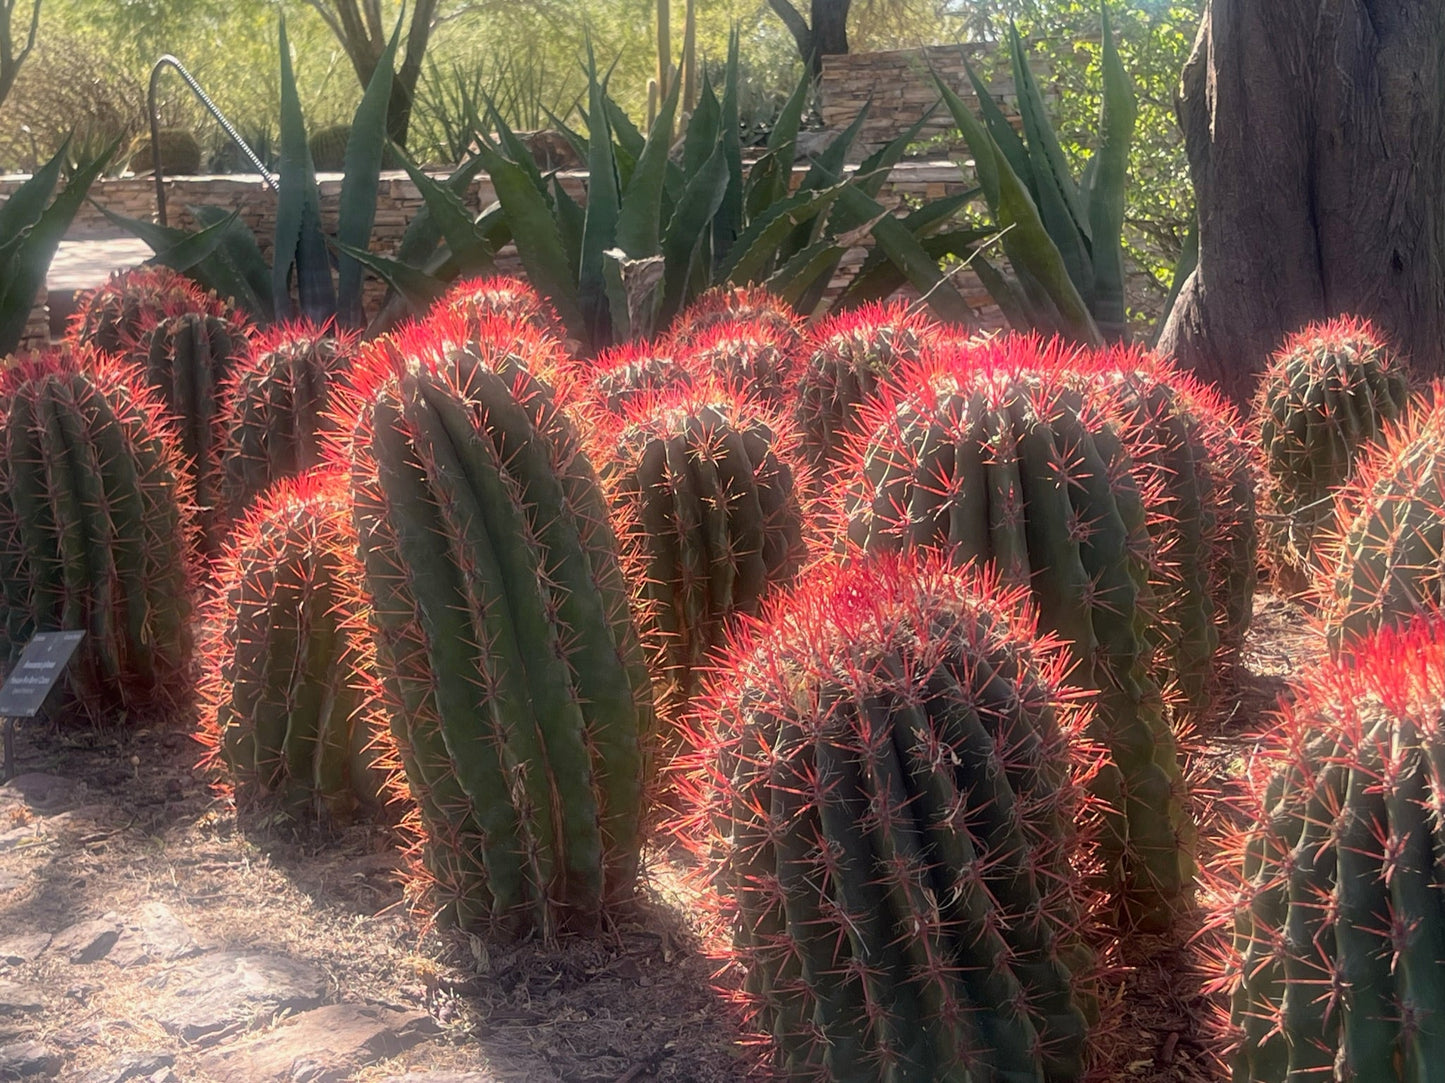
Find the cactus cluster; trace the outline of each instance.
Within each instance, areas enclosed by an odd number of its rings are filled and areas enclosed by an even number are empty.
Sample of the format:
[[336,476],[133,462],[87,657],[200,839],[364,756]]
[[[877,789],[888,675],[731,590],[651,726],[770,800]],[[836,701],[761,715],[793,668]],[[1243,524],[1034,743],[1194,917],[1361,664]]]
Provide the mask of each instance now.
[[731,325],[759,325],[772,331],[783,348],[791,352],[801,344],[802,334],[797,316],[786,302],[764,287],[715,287],[698,296],[679,316],[671,332],[673,340],[681,346],[693,346],[716,328]]
[[188,304],[199,308],[204,305],[204,293],[191,280],[163,265],[143,265],[113,273],[105,283],[78,298],[76,310],[71,320],[67,336],[70,341],[108,353],[115,353],[134,340],[142,328],[168,311],[175,311]]
[[1282,717],[1265,733],[1263,749],[1248,776],[1244,827],[1229,841],[1216,888],[1223,900],[1214,923],[1231,942],[1222,949],[1220,986],[1231,994],[1234,1080],[1252,1083],[1312,1079],[1395,1081],[1428,1079],[1439,1072],[1445,1014],[1441,970],[1445,941],[1440,854],[1445,851],[1440,809],[1445,780],[1445,624],[1438,618],[1362,640],[1348,662],[1327,662],[1298,678]]
[[115,707],[128,712],[168,708],[186,699],[191,651],[191,555],[190,487],[165,409],[156,394],[118,359],[83,348],[69,347],[9,363],[0,372],[0,620],[7,652],[13,655],[37,632],[79,628],[87,633],[70,673],[83,708],[98,716]]
[[781,405],[788,401],[794,376],[794,361],[796,342],[769,322],[753,320],[745,322],[719,322],[701,329],[687,339],[673,338],[673,349],[696,379],[711,378],[724,380],[770,404]]
[[1263,376],[1253,406],[1253,417],[1264,456],[1266,484],[1263,494],[1269,514],[1267,537],[1286,586],[1305,585],[1320,568],[1319,543],[1326,535],[1333,513],[1333,492],[1347,481],[1362,450],[1379,440],[1388,425],[1399,417],[1408,403],[1408,375],[1405,365],[1368,321],[1344,317],[1309,326],[1289,338],[1275,355]]
[[733,642],[700,711],[698,793],[704,853],[734,933],[733,956],[744,971],[742,994],[756,1028],[772,1040],[778,1076],[788,1080],[877,1081],[999,1079],[1067,1081],[1084,1079],[1090,1060],[1094,960],[1083,939],[1093,907],[1079,876],[1080,844],[1076,831],[1090,759],[1078,737],[1078,696],[1062,684],[1069,660],[1056,638],[1037,635],[1026,592],[915,554],[823,570]]
[[451,315],[464,319],[476,331],[481,325],[494,318],[508,319],[554,336],[559,342],[566,338],[565,329],[556,311],[523,279],[502,275],[459,280],[446,292],[433,309],[433,315]]
[[607,903],[629,896],[636,875],[653,706],[644,657],[634,632],[602,489],[570,423],[533,372],[558,364],[556,340],[516,323],[496,319],[475,333],[462,318],[439,316],[364,350],[338,442],[339,465],[348,473],[375,630],[378,667],[398,752],[425,831],[423,858],[439,920],[504,935],[595,928]]
[[594,403],[609,413],[620,413],[631,400],[641,395],[693,384],[693,374],[667,344],[644,340],[611,347],[601,352],[595,359],[572,366],[563,381],[570,385],[567,396]]
[[205,736],[235,777],[243,800],[269,794],[289,813],[344,819],[358,809],[374,811],[385,803],[389,768],[388,743],[374,685],[370,640],[346,478],[315,472],[279,482],[238,523],[218,564],[208,620],[212,639],[206,644],[202,721]]
[[1101,844],[1127,920],[1146,928],[1164,928],[1189,901],[1193,876],[1193,831],[1175,742],[1150,665],[1152,601],[1148,583],[1155,549],[1147,528],[1143,473],[1128,455],[1117,412],[1083,375],[1113,371],[1106,357],[1016,336],[970,348],[945,349],[905,369],[860,409],[859,431],[836,475],[846,503],[846,539],[863,552],[887,552],[922,546],[946,553],[960,564],[992,562],[1004,584],[1031,588],[1043,626],[1070,642],[1078,665],[1074,679],[1100,691],[1094,734],[1110,754],[1093,785],[1114,812]]

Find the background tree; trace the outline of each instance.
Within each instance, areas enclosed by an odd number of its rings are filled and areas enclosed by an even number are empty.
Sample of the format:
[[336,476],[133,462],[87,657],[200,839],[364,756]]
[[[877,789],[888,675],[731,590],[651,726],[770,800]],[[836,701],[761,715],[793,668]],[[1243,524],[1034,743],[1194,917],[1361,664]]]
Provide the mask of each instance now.
[[1349,312],[1371,317],[1427,372],[1445,372],[1445,5],[1434,0],[1210,0],[1183,78],[1181,116],[1198,206],[1200,249],[1198,268],[1184,284],[1159,345],[1240,397],[1250,393],[1254,375],[1283,336],[1309,321]]
[[[28,57],[34,47],[40,20],[41,0],[0,0],[0,102],[4,101],[14,84],[21,66]],[[17,7],[21,9],[22,19],[18,27],[13,23]]]
[[770,8],[777,14],[793,37],[800,55],[815,77],[822,73],[822,56],[848,53],[847,21],[852,0],[810,0],[807,18],[788,0],[768,0]]

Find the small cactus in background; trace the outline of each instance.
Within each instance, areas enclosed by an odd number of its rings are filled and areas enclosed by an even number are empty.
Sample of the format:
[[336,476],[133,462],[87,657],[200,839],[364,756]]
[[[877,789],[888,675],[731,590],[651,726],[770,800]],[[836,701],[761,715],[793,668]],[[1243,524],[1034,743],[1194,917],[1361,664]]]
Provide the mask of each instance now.
[[466,320],[474,330],[493,317],[505,318],[549,334],[561,342],[566,339],[565,329],[555,310],[526,280],[511,276],[498,275],[465,279],[456,282],[433,307],[433,315],[450,313]]
[[769,590],[793,582],[806,556],[797,442],[787,422],[757,402],[713,382],[638,397],[596,433],[590,446],[612,500],[624,571],[634,588],[643,640],[651,653],[667,713],[676,719],[693,696],[710,651],[720,643],[729,620],[739,615],[753,615]]
[[799,352],[805,358],[797,378],[796,412],[806,454],[820,476],[826,473],[842,453],[844,435],[852,431],[858,406],[875,392],[879,382],[905,362],[917,361],[926,345],[934,338],[937,324],[920,314],[913,313],[906,304],[869,304],[829,316],[805,339]]
[[1439,1072],[1445,1008],[1440,972],[1445,946],[1441,864],[1445,833],[1440,816],[1445,737],[1445,625],[1438,617],[1404,629],[1390,629],[1360,643],[1348,662],[1324,662],[1298,678],[1281,716],[1262,737],[1263,747],[1245,780],[1245,825],[1225,847],[1215,886],[1222,901],[1212,923],[1229,943],[1220,952],[1218,986],[1231,994],[1234,1080],[1267,1083],[1307,1079],[1393,1081],[1429,1079]]
[[269,795],[294,816],[321,815],[343,820],[358,808],[375,811],[384,803],[388,776],[386,724],[378,703],[347,482],[340,474],[313,473],[281,481],[255,504],[236,528],[220,561],[210,611],[203,688],[203,736],[230,769],[243,799]]
[[307,148],[311,156],[314,168],[317,172],[343,172],[345,168],[345,156],[351,133],[351,125],[346,123],[337,123],[318,129],[307,140]]
[[694,379],[719,378],[768,403],[778,405],[787,401],[792,392],[796,343],[770,323],[759,321],[721,322],[699,331],[689,339],[674,338],[671,343],[673,353],[693,375]]
[[1079,741],[1079,694],[1063,685],[1069,657],[1053,636],[1038,637],[1025,591],[914,553],[823,569],[791,595],[783,595],[733,637],[697,715],[697,823],[690,825],[734,937],[732,957],[743,969],[741,997],[754,1027],[771,1038],[778,1077],[787,1080],[1081,1080],[1090,1061],[1094,959],[1083,943],[1094,908],[1079,873],[1083,851],[1076,830],[1092,756]]
[[608,906],[631,896],[639,859],[642,803],[654,724],[651,687],[629,610],[603,491],[572,427],[535,373],[559,364],[555,339],[504,318],[474,326],[456,315],[434,318],[367,347],[356,367],[352,402],[338,419],[337,458],[351,479],[353,509],[372,607],[378,667],[396,746],[425,831],[422,856],[437,919],[502,936],[595,929]]
[[1252,420],[1259,433],[1266,471],[1265,506],[1270,515],[1267,540],[1288,586],[1304,585],[1319,569],[1318,546],[1333,517],[1333,491],[1349,479],[1360,451],[1378,440],[1389,423],[1397,419],[1408,403],[1408,375],[1405,365],[1368,321],[1345,317],[1309,326],[1289,338],[1274,356],[1264,375],[1254,402]]
[[1423,397],[1382,442],[1363,457],[1351,482],[1337,494],[1335,542],[1328,550],[1333,568],[1323,582],[1326,633],[1336,650],[1387,625],[1445,607],[1445,395],[1436,384],[1432,403]]
[[866,552],[896,551],[921,546],[947,553],[959,564],[992,562],[1005,585],[1032,588],[1042,626],[1069,641],[1078,664],[1074,680],[1099,691],[1094,737],[1111,755],[1094,782],[1101,797],[1114,811],[1102,842],[1109,876],[1127,920],[1147,929],[1164,928],[1192,896],[1194,833],[1176,746],[1151,669],[1153,601],[1147,585],[1156,549],[1147,529],[1144,475],[1127,453],[1117,411],[1079,380],[1105,370],[1101,356],[1014,335],[978,346],[944,350],[904,369],[860,409],[858,432],[835,476],[849,543]]
[[219,498],[225,519],[236,520],[251,501],[276,480],[312,469],[322,461],[321,442],[329,424],[328,412],[331,384],[350,368],[357,346],[357,336],[302,321],[275,326],[255,336],[249,355],[238,360],[220,397],[222,403]]
[[189,305],[200,311],[206,303],[204,291],[190,279],[162,265],[144,265],[116,272],[102,285],[80,296],[67,333],[68,340],[82,346],[89,346],[106,353],[119,353],[124,345],[133,341],[141,329],[167,312]]
[[110,710],[168,710],[186,697],[192,646],[190,628],[190,486],[164,405],[128,364],[83,348],[64,348],[10,363],[0,373],[0,578],[5,648],[13,656],[35,632],[77,628],[87,632],[70,673],[83,709],[100,719]]
[[733,324],[764,325],[777,334],[784,349],[792,352],[802,343],[801,323],[793,309],[782,299],[762,286],[744,287],[716,287],[703,293],[679,315],[671,331],[672,337],[679,347],[694,345],[704,336],[721,326]]

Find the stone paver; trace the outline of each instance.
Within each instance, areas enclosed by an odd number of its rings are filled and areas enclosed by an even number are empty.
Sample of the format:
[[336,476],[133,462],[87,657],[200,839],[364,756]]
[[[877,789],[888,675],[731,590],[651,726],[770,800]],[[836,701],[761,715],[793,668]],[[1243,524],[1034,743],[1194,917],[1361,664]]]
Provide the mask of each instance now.
[[295,1017],[268,1033],[234,1042],[205,1055],[199,1064],[204,1072],[219,1083],[266,1083],[304,1078],[308,1083],[341,1083],[362,1068],[384,1058],[401,1054],[440,1030],[428,1015],[369,1005],[341,1004],[322,1007]]
[[50,933],[19,934],[0,940],[0,963],[16,966],[30,962],[44,952],[53,939]]
[[164,902],[146,901],[124,923],[118,941],[106,957],[110,962],[123,968],[154,962],[173,962],[198,953],[201,949],[188,928]]
[[53,1077],[59,1074],[63,1065],[63,1057],[42,1043],[34,1041],[25,1041],[0,1046],[0,1079],[23,1079],[39,1077]]
[[66,928],[55,934],[47,950],[64,957],[74,964],[84,964],[97,961],[105,956],[117,942],[121,929],[118,916],[113,913],[109,913],[99,918],[80,922]]
[[328,989],[326,974],[309,962],[282,954],[259,952],[223,951],[207,955],[163,973],[151,984],[159,993],[150,1011],[166,1031],[190,1043],[208,1044],[282,1010],[305,1010],[319,1005]]

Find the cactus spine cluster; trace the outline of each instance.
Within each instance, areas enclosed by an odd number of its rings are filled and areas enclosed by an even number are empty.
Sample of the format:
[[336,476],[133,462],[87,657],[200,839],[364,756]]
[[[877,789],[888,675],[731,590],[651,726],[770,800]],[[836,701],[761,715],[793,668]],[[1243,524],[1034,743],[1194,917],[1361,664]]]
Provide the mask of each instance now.
[[108,353],[119,352],[135,339],[144,328],[167,313],[188,306],[200,311],[206,303],[205,295],[196,284],[179,273],[161,265],[143,266],[114,273],[105,283],[79,298],[68,332],[68,340]]
[[960,564],[993,562],[1004,584],[1032,587],[1042,625],[1071,643],[1078,663],[1075,680],[1100,691],[1094,734],[1111,755],[1095,780],[1096,790],[1115,813],[1101,843],[1127,919],[1145,928],[1164,927],[1191,896],[1193,831],[1173,734],[1165,718],[1160,690],[1150,674],[1150,568],[1153,552],[1137,468],[1127,452],[1114,412],[1080,385],[1079,375],[1103,366],[1101,358],[1063,346],[1014,337],[971,347],[947,349],[905,370],[862,408],[859,434],[837,474],[849,542],[868,553],[924,546],[948,553]]
[[121,361],[86,349],[69,348],[10,363],[0,373],[0,579],[6,649],[13,654],[36,632],[78,628],[87,632],[71,674],[85,709],[99,715],[112,706],[128,710],[165,709],[184,699],[192,646],[190,628],[190,489],[163,404]]
[[1348,480],[1360,452],[1380,438],[1388,424],[1398,418],[1408,403],[1408,375],[1402,362],[1368,321],[1342,318],[1307,327],[1288,339],[1265,371],[1252,409],[1265,460],[1267,486],[1264,491],[1272,525],[1267,537],[1289,585],[1306,584],[1319,568],[1318,543],[1326,535],[1333,513],[1333,491]]
[[755,401],[713,383],[639,398],[602,430],[594,453],[613,503],[624,567],[639,599],[640,625],[672,714],[691,700],[709,652],[720,644],[727,622],[739,614],[754,614],[769,589],[792,583],[806,555],[796,439],[786,421]]
[[790,351],[796,350],[802,341],[799,319],[785,301],[763,286],[715,287],[698,296],[679,316],[671,333],[678,346],[692,346],[718,327],[729,325],[761,325],[775,332],[783,349]]
[[1300,1079],[1398,1081],[1430,1079],[1439,1073],[1445,1044],[1445,987],[1440,979],[1445,942],[1440,854],[1445,851],[1445,831],[1440,818],[1445,731],[1445,624],[1438,619],[1403,629],[1389,629],[1361,643],[1348,663],[1326,662],[1297,680],[1292,703],[1264,737],[1265,747],[1248,778],[1248,822],[1229,847],[1218,888],[1225,900],[1214,923],[1233,943],[1225,949],[1220,984],[1232,994],[1233,1078],[1241,1083],[1272,1083]]
[[564,381],[568,386],[568,397],[593,403],[611,413],[621,412],[631,400],[639,396],[672,388],[690,386],[694,376],[667,345],[650,341],[635,341],[614,346],[602,351],[595,360],[582,362],[570,367]]
[[508,321],[494,320],[475,333],[460,319],[433,318],[427,323],[371,345],[358,363],[354,406],[343,425],[341,459],[352,480],[353,508],[373,607],[378,664],[400,758],[425,829],[424,858],[440,920],[504,935],[596,926],[606,905],[629,895],[635,878],[653,708],[646,667],[631,619],[602,490],[573,430],[533,371],[557,363],[555,340]]
[[460,280],[451,287],[435,306],[433,314],[463,318],[474,329],[495,318],[504,318],[551,335],[560,342],[566,338],[565,329],[554,308],[525,280],[511,276],[495,275]]
[[222,392],[222,445],[219,456],[219,497],[225,517],[234,521],[254,498],[277,480],[312,469],[322,461],[322,439],[328,428],[327,414],[332,383],[349,369],[357,346],[356,336],[301,321],[279,325],[255,336],[250,354],[238,362]]
[[795,342],[771,324],[763,321],[721,322],[701,330],[686,340],[675,337],[672,348],[696,379],[719,379],[729,382],[767,403],[781,405],[789,399],[793,377]]
[[255,504],[236,528],[219,563],[209,623],[213,631],[206,653],[203,722],[206,734],[235,777],[242,797],[269,795],[292,814],[347,818],[358,807],[375,810],[384,803],[387,778],[385,724],[376,699],[361,575],[345,477],[315,472],[281,481]]
[[698,719],[703,754],[698,779],[704,849],[729,916],[754,1026],[772,1039],[781,1078],[862,1083],[895,1080],[1080,1080],[1089,1051],[1093,959],[1080,940],[1088,911],[1079,883],[1074,825],[1080,805],[1077,697],[1061,684],[1068,660],[1055,638],[1038,636],[1023,591],[910,554],[824,570],[733,640]]
[[1338,494],[1332,571],[1326,582],[1324,604],[1326,631],[1333,647],[1341,648],[1383,626],[1445,607],[1445,395],[1437,384],[1432,402],[1419,400],[1403,422],[1361,461],[1353,481]]

